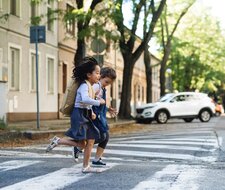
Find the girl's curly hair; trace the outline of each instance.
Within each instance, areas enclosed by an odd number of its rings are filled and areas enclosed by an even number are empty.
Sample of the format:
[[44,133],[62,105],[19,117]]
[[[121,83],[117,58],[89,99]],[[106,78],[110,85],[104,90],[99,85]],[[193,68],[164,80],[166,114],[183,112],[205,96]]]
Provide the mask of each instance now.
[[72,78],[73,78],[78,82],[80,83],[87,79],[87,75],[88,73],[92,73],[95,69],[97,65],[99,65],[97,61],[94,57],[84,57],[81,64],[77,66],[73,69],[73,74]]

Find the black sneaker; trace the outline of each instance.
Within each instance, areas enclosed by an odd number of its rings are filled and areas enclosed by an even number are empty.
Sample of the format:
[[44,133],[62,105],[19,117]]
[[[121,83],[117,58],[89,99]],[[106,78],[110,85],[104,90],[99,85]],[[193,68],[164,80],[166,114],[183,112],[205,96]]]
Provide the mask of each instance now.
[[78,162],[79,154],[81,152],[83,151],[81,151],[76,147],[72,147],[72,155],[74,159],[75,162]]
[[103,162],[101,158],[97,161],[92,161],[92,165],[101,166],[106,166],[106,163]]

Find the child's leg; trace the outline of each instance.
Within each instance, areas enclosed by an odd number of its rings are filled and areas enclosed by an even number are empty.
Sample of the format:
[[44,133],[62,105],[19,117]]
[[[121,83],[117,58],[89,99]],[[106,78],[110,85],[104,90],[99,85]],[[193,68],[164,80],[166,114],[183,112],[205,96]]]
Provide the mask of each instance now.
[[93,161],[98,161],[102,156],[109,140],[109,135],[107,131],[105,140],[99,143],[97,149],[95,156],[95,160]]
[[76,142],[76,141],[64,138],[60,139],[60,138],[56,136],[52,138],[50,144],[47,146],[46,151],[47,152],[51,151],[52,149],[56,147],[56,146],[61,144],[62,145],[74,146],[78,146],[82,148],[85,146],[85,142],[84,140]]
[[63,138],[61,138],[58,142],[59,145],[64,145],[73,146],[77,146],[83,148],[85,145],[85,141],[84,140],[80,141],[77,142],[69,139]]
[[103,148],[99,146],[98,145],[97,150],[95,156],[95,160],[99,160],[102,156],[104,152],[104,148]]
[[89,166],[89,161],[91,156],[91,152],[95,141],[94,139],[88,139],[87,142],[86,146],[84,150],[84,155],[83,164],[83,168],[85,168]]

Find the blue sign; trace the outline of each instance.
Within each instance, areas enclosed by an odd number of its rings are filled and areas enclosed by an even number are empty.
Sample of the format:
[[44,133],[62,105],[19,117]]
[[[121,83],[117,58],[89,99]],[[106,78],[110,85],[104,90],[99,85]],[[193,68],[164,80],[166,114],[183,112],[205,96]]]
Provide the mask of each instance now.
[[30,43],[45,43],[46,41],[45,26],[31,26],[30,29]]

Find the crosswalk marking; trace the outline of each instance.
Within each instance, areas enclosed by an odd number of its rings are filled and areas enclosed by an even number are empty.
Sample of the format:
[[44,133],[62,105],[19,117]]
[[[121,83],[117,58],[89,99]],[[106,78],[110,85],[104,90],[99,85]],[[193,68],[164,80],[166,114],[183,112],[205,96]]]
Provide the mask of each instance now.
[[170,159],[187,160],[196,160],[208,162],[212,162],[216,160],[216,158],[211,156],[203,157],[199,157],[188,154],[175,154],[159,152],[147,151],[148,152],[138,151],[132,151],[124,150],[118,149],[120,150],[114,150],[106,149],[105,152],[105,154],[113,154],[125,156],[130,156],[151,158],[157,158]]
[[198,190],[199,188],[196,178],[202,175],[202,170],[196,166],[193,169],[193,166],[183,165],[169,165],[166,167],[161,171],[155,173],[155,175],[141,182],[135,186],[132,190],[182,190]]
[[172,135],[170,134],[160,134],[142,135],[126,137],[119,137],[111,139],[111,141],[121,141],[130,140],[147,139],[155,139],[153,140],[162,139],[171,139],[175,137],[178,138],[180,138],[176,136],[182,136],[181,138],[185,139],[189,139],[189,137],[188,136],[191,136],[190,140],[191,139],[198,139],[205,140],[214,139],[214,133],[212,132],[201,132],[201,136],[200,134],[199,136],[197,132],[191,132],[193,133],[188,132],[188,135],[183,133],[173,133]]
[[[168,144],[175,145],[173,144],[188,145],[201,145],[214,146],[218,146],[217,141],[213,142],[215,143],[201,142],[190,142],[180,141],[182,142],[174,141],[165,141],[161,142],[163,141],[151,140],[140,140],[136,141],[131,141],[128,143],[134,144],[138,144],[136,143],[141,144],[139,143],[143,144],[142,143],[144,144],[148,143],[153,144]],[[126,143],[128,142],[121,142],[121,144]]]
[[[92,174],[82,174],[81,172],[81,168],[82,164],[78,164],[70,168],[63,168],[54,172],[44,175],[36,177],[8,186],[5,187],[0,190],[22,190],[27,189],[38,190],[42,189],[51,190],[61,189],[69,185],[78,181],[86,178]],[[117,165],[119,165],[115,163],[110,163],[108,168],[103,168],[100,170],[104,171],[116,166]]]
[[67,155],[60,154],[56,154],[52,155],[54,154],[38,153],[26,152],[14,150],[0,150],[0,156],[14,156],[16,155],[18,157],[25,157],[38,158],[36,157],[40,158],[38,157],[53,158],[71,158],[71,156]]
[[[213,162],[217,159],[215,150],[219,148],[218,142],[214,133],[209,131],[201,134],[201,136],[199,131],[195,131],[192,136],[187,136],[183,133],[170,135],[147,135],[128,137],[115,138],[111,139],[105,150],[103,160],[107,162],[108,167],[103,170],[106,170],[118,165],[119,167],[114,170],[118,173],[118,169],[122,169],[123,164],[125,169],[128,165],[128,161],[132,165],[135,163],[140,163],[144,165],[148,159],[152,162],[158,162],[165,164],[164,168],[160,167],[160,169],[148,176],[143,175],[138,182],[133,184],[130,188],[133,190],[189,190],[189,189],[196,190],[198,189],[198,183],[196,180],[204,176],[205,172],[203,162]],[[0,164],[0,173],[23,167],[32,167],[32,165],[51,160],[55,158],[66,158],[71,159],[71,163],[68,164],[73,166],[71,167],[61,167],[56,171],[35,177],[29,178],[28,174],[22,181],[16,181],[11,185],[5,186],[0,190],[15,190],[32,189],[36,190],[43,189],[53,190],[58,189],[70,189],[71,185],[76,184],[76,182],[85,183],[87,178],[91,180],[92,174],[83,174],[81,173],[83,154],[80,155],[80,164],[73,165],[71,153],[71,147],[65,146],[58,146],[50,153],[45,154],[46,145],[37,145],[20,148],[0,150],[0,156],[9,157],[12,159],[15,156],[26,160],[13,160],[4,162]],[[197,163],[203,163],[201,166],[193,165],[185,165],[188,163],[192,163],[196,164]],[[92,152],[92,153],[96,153],[96,145]],[[32,160],[27,160],[27,157],[34,159]],[[109,171],[107,175],[112,176]],[[40,157],[42,161],[37,161]],[[177,161],[182,164],[177,165]],[[58,162],[58,160],[54,160],[54,162]],[[96,176],[102,174],[95,174]]]
[[[159,145],[143,144],[124,144],[126,143],[120,144],[114,144],[110,143],[109,145],[108,143],[108,147],[124,147],[141,148],[150,148],[165,149],[170,150],[168,149],[177,150],[182,150],[199,151],[205,152],[209,151],[208,149],[203,148],[199,147],[188,146],[184,146],[168,145]],[[211,151],[215,150],[216,149],[212,149],[212,150],[209,150]]]
[[[219,148],[218,142],[215,136],[212,136],[212,133],[208,133],[209,136],[205,135],[199,136],[194,136],[190,137],[183,135],[175,136],[167,138],[168,137],[162,136],[165,138],[150,138],[150,135],[143,135],[139,137],[136,136],[124,138],[121,141],[121,138],[115,138],[107,144],[107,149],[103,152],[105,157],[111,156],[111,158],[120,157],[124,157],[124,161],[128,156],[132,159],[139,159],[144,157],[152,159],[160,159],[167,160],[165,159],[172,160],[170,159],[179,160],[184,160],[191,161],[189,160],[198,161],[203,161],[208,162],[216,160],[215,156],[207,155],[202,156],[199,154],[195,156],[194,152],[212,153]],[[63,154],[68,154],[71,158],[71,148],[66,146],[58,146],[52,151],[63,151]],[[42,150],[44,151],[47,145],[43,146],[36,146],[35,149]],[[92,149],[92,153],[96,153],[96,148]],[[26,147],[23,149],[28,149],[33,147]]]
[[39,163],[43,162],[42,161],[38,161],[24,160],[10,160],[12,161],[8,161],[1,163],[0,164],[0,172],[11,170],[20,168],[32,165]]

